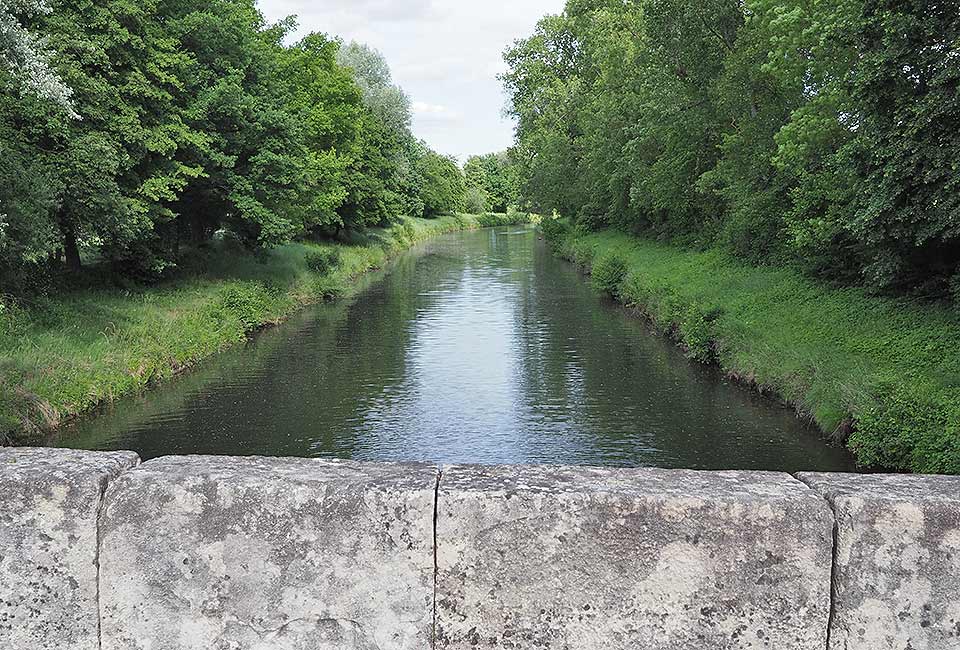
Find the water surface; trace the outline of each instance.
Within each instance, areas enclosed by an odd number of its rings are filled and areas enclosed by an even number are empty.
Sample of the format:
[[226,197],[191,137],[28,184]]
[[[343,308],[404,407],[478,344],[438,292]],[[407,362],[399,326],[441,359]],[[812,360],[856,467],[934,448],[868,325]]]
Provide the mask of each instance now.
[[172,454],[272,455],[470,463],[547,463],[686,468],[843,471],[853,469],[848,453],[827,444],[787,408],[724,380],[718,371],[687,362],[681,352],[612,302],[597,295],[571,265],[552,256],[530,228],[501,228],[443,236],[402,255],[387,272],[366,279],[366,287],[348,300],[308,309],[278,328],[265,332],[247,345],[215,357],[196,371],[139,397],[118,401],[105,415],[77,424],[60,438],[60,445],[93,449],[133,449],[146,458]]

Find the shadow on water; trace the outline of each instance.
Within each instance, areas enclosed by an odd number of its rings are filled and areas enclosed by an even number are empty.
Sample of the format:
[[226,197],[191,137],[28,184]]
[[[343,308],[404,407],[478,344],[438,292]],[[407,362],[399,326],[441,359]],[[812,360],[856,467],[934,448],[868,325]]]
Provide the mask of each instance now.
[[244,348],[225,352],[196,371],[143,396],[117,401],[108,413],[76,425],[59,439],[62,446],[98,449],[134,449],[145,458],[185,453],[335,457],[369,460],[424,460],[437,462],[589,464],[593,465],[841,471],[854,469],[847,452],[827,445],[788,408],[724,381],[719,371],[689,363],[671,343],[648,332],[645,325],[621,308],[598,297],[572,266],[552,256],[529,229],[501,228],[441,237],[402,255],[387,272],[367,278],[366,287],[347,300],[306,310],[280,328],[264,332]]

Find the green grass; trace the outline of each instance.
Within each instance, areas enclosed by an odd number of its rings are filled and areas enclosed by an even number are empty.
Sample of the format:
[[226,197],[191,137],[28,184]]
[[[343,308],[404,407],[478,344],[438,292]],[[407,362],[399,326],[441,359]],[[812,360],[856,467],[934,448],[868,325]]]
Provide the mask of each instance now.
[[529,221],[527,215],[456,215],[430,219],[408,219],[389,229],[374,229],[355,245],[293,243],[258,256],[236,250],[219,250],[205,258],[191,278],[166,285],[129,291],[85,290],[35,301],[25,306],[0,300],[0,441],[21,442],[34,439],[68,419],[95,409],[98,405],[126,394],[141,391],[188,368],[223,349],[245,341],[252,331],[279,322],[304,305],[335,298],[347,290],[361,273],[384,265],[390,257],[418,242],[440,234],[490,225],[506,225]]
[[595,285],[647,314],[660,330],[675,337],[693,359],[718,363],[733,376],[776,393],[813,419],[825,432],[842,434],[861,465],[922,473],[960,473],[960,315],[954,309],[868,295],[856,288],[832,289],[808,280],[792,269],[746,266],[719,252],[694,252],[613,232],[578,234],[553,223],[543,228],[558,253],[597,273]]

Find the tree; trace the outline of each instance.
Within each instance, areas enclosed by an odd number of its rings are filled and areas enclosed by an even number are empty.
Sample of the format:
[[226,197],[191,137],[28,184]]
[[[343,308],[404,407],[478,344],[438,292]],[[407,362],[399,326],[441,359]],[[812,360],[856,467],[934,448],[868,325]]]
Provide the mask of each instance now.
[[472,156],[464,166],[466,184],[474,205],[486,205],[486,209],[502,213],[506,212],[509,206],[516,205],[518,201],[517,174],[509,151],[481,156]]
[[[503,78],[517,123],[515,155],[524,199],[542,211],[558,210],[586,228],[613,226],[690,245],[722,247],[753,263],[797,263],[806,271],[832,280],[941,297],[960,284],[960,208],[958,186],[958,38],[957,3],[898,3],[879,0],[711,0],[694,4],[680,0],[569,0],[562,15],[544,17],[530,37],[517,43],[504,55],[509,68]],[[482,187],[481,173],[469,168],[470,186]]]
[[337,55],[338,62],[343,66],[352,70],[367,106],[383,123],[387,129],[396,134],[409,134],[412,122],[412,116],[410,99],[401,88],[393,84],[391,71],[385,57],[378,51],[362,44],[352,42],[339,48]]
[[[75,106],[84,119],[72,121],[56,110],[30,116],[34,125],[33,142],[59,177],[53,218],[61,235],[61,246],[67,265],[76,271],[80,265],[80,243],[96,241],[106,258],[120,261],[138,243],[152,236],[155,226],[174,217],[167,204],[198,170],[169,155],[196,135],[180,120],[174,101],[184,60],[162,24],[151,19],[160,8],[159,0],[132,4],[116,0],[94,4],[73,0],[62,0],[55,11],[44,17],[43,30],[51,47],[58,51],[58,72],[73,90]],[[136,262],[143,268],[157,268],[156,260],[137,256]],[[96,31],[98,39],[88,37]]]
[[850,28],[859,53],[850,91],[860,117],[850,158],[856,175],[862,179],[857,198],[857,211],[849,230],[870,250],[870,260],[864,271],[870,285],[913,290],[940,297],[948,294],[950,278],[960,279],[960,17],[959,3],[905,3],[888,0],[866,0],[861,15]]
[[271,247],[298,237],[336,235],[339,231],[389,223],[400,215],[461,209],[463,199],[462,174],[453,162],[439,157],[412,136],[409,99],[392,81],[384,57],[368,48],[313,34],[292,45],[285,44],[296,23],[292,18],[268,25],[254,0],[102,0],[59,0],[52,11],[39,0],[0,0],[0,177],[0,280],[3,290],[28,290],[31,279],[78,271],[86,264],[109,265],[115,274],[142,280],[156,280],[197,247],[203,247],[217,234],[233,238],[252,249]]
[[572,20],[567,16],[547,16],[539,22],[532,36],[517,43],[503,55],[509,70],[501,77],[510,98],[509,111],[517,120],[517,157],[521,170],[523,195],[536,211],[547,213],[554,211],[573,216],[579,213],[585,191],[581,181],[581,159],[578,141],[582,134],[580,123],[581,90],[583,85],[580,74],[582,62]]
[[54,103],[73,117],[77,117],[71,100],[72,91],[54,71],[50,64],[50,53],[44,40],[26,28],[21,19],[31,19],[50,13],[50,8],[45,0],[0,0],[0,66],[4,67],[10,76],[7,81],[33,93],[40,98]]
[[419,171],[424,180],[421,192],[421,197],[425,207],[425,216],[432,216],[464,210],[466,189],[463,173],[455,161],[428,150],[419,161]]
[[411,132],[412,115],[410,101],[402,89],[393,84],[390,69],[382,54],[367,46],[353,42],[339,48],[338,61],[353,72],[370,115],[365,120],[362,158],[365,162],[366,173],[355,172],[354,197],[349,202],[348,211],[358,215],[370,215],[361,219],[371,223],[388,222],[400,214],[422,216],[423,206],[419,196],[419,188],[422,181],[418,176],[417,160],[420,154],[419,146]]
[[337,63],[338,43],[320,34],[312,34],[284,52],[284,61],[281,72],[287,92],[286,108],[296,116],[307,151],[308,160],[302,203],[294,208],[299,214],[298,219],[300,231],[336,230],[345,226],[354,227],[360,224],[345,221],[341,210],[350,195],[351,169],[362,154],[364,122],[367,118],[360,90],[351,72]]
[[294,25],[289,21],[268,27],[253,0],[216,0],[199,4],[191,0],[176,0],[171,28],[189,58],[181,97],[185,106],[184,119],[191,129],[202,135],[181,150],[182,160],[200,172],[184,187],[173,207],[178,216],[176,230],[172,235],[178,240],[186,233],[195,244],[208,240],[217,229],[226,228],[248,246],[271,246],[287,241],[302,231],[301,209],[309,181],[308,168],[311,158],[297,118],[286,106],[287,91],[282,75],[282,40]]

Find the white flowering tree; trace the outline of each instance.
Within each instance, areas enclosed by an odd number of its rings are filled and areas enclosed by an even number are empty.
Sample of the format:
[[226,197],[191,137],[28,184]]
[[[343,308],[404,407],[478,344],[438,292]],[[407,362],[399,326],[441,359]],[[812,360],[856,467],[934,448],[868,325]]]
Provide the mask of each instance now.
[[50,53],[43,38],[29,31],[23,24],[23,19],[45,14],[51,12],[46,0],[0,0],[0,65],[7,69],[12,78],[25,90],[59,105],[75,116],[71,99],[72,93],[70,89],[50,67]]

